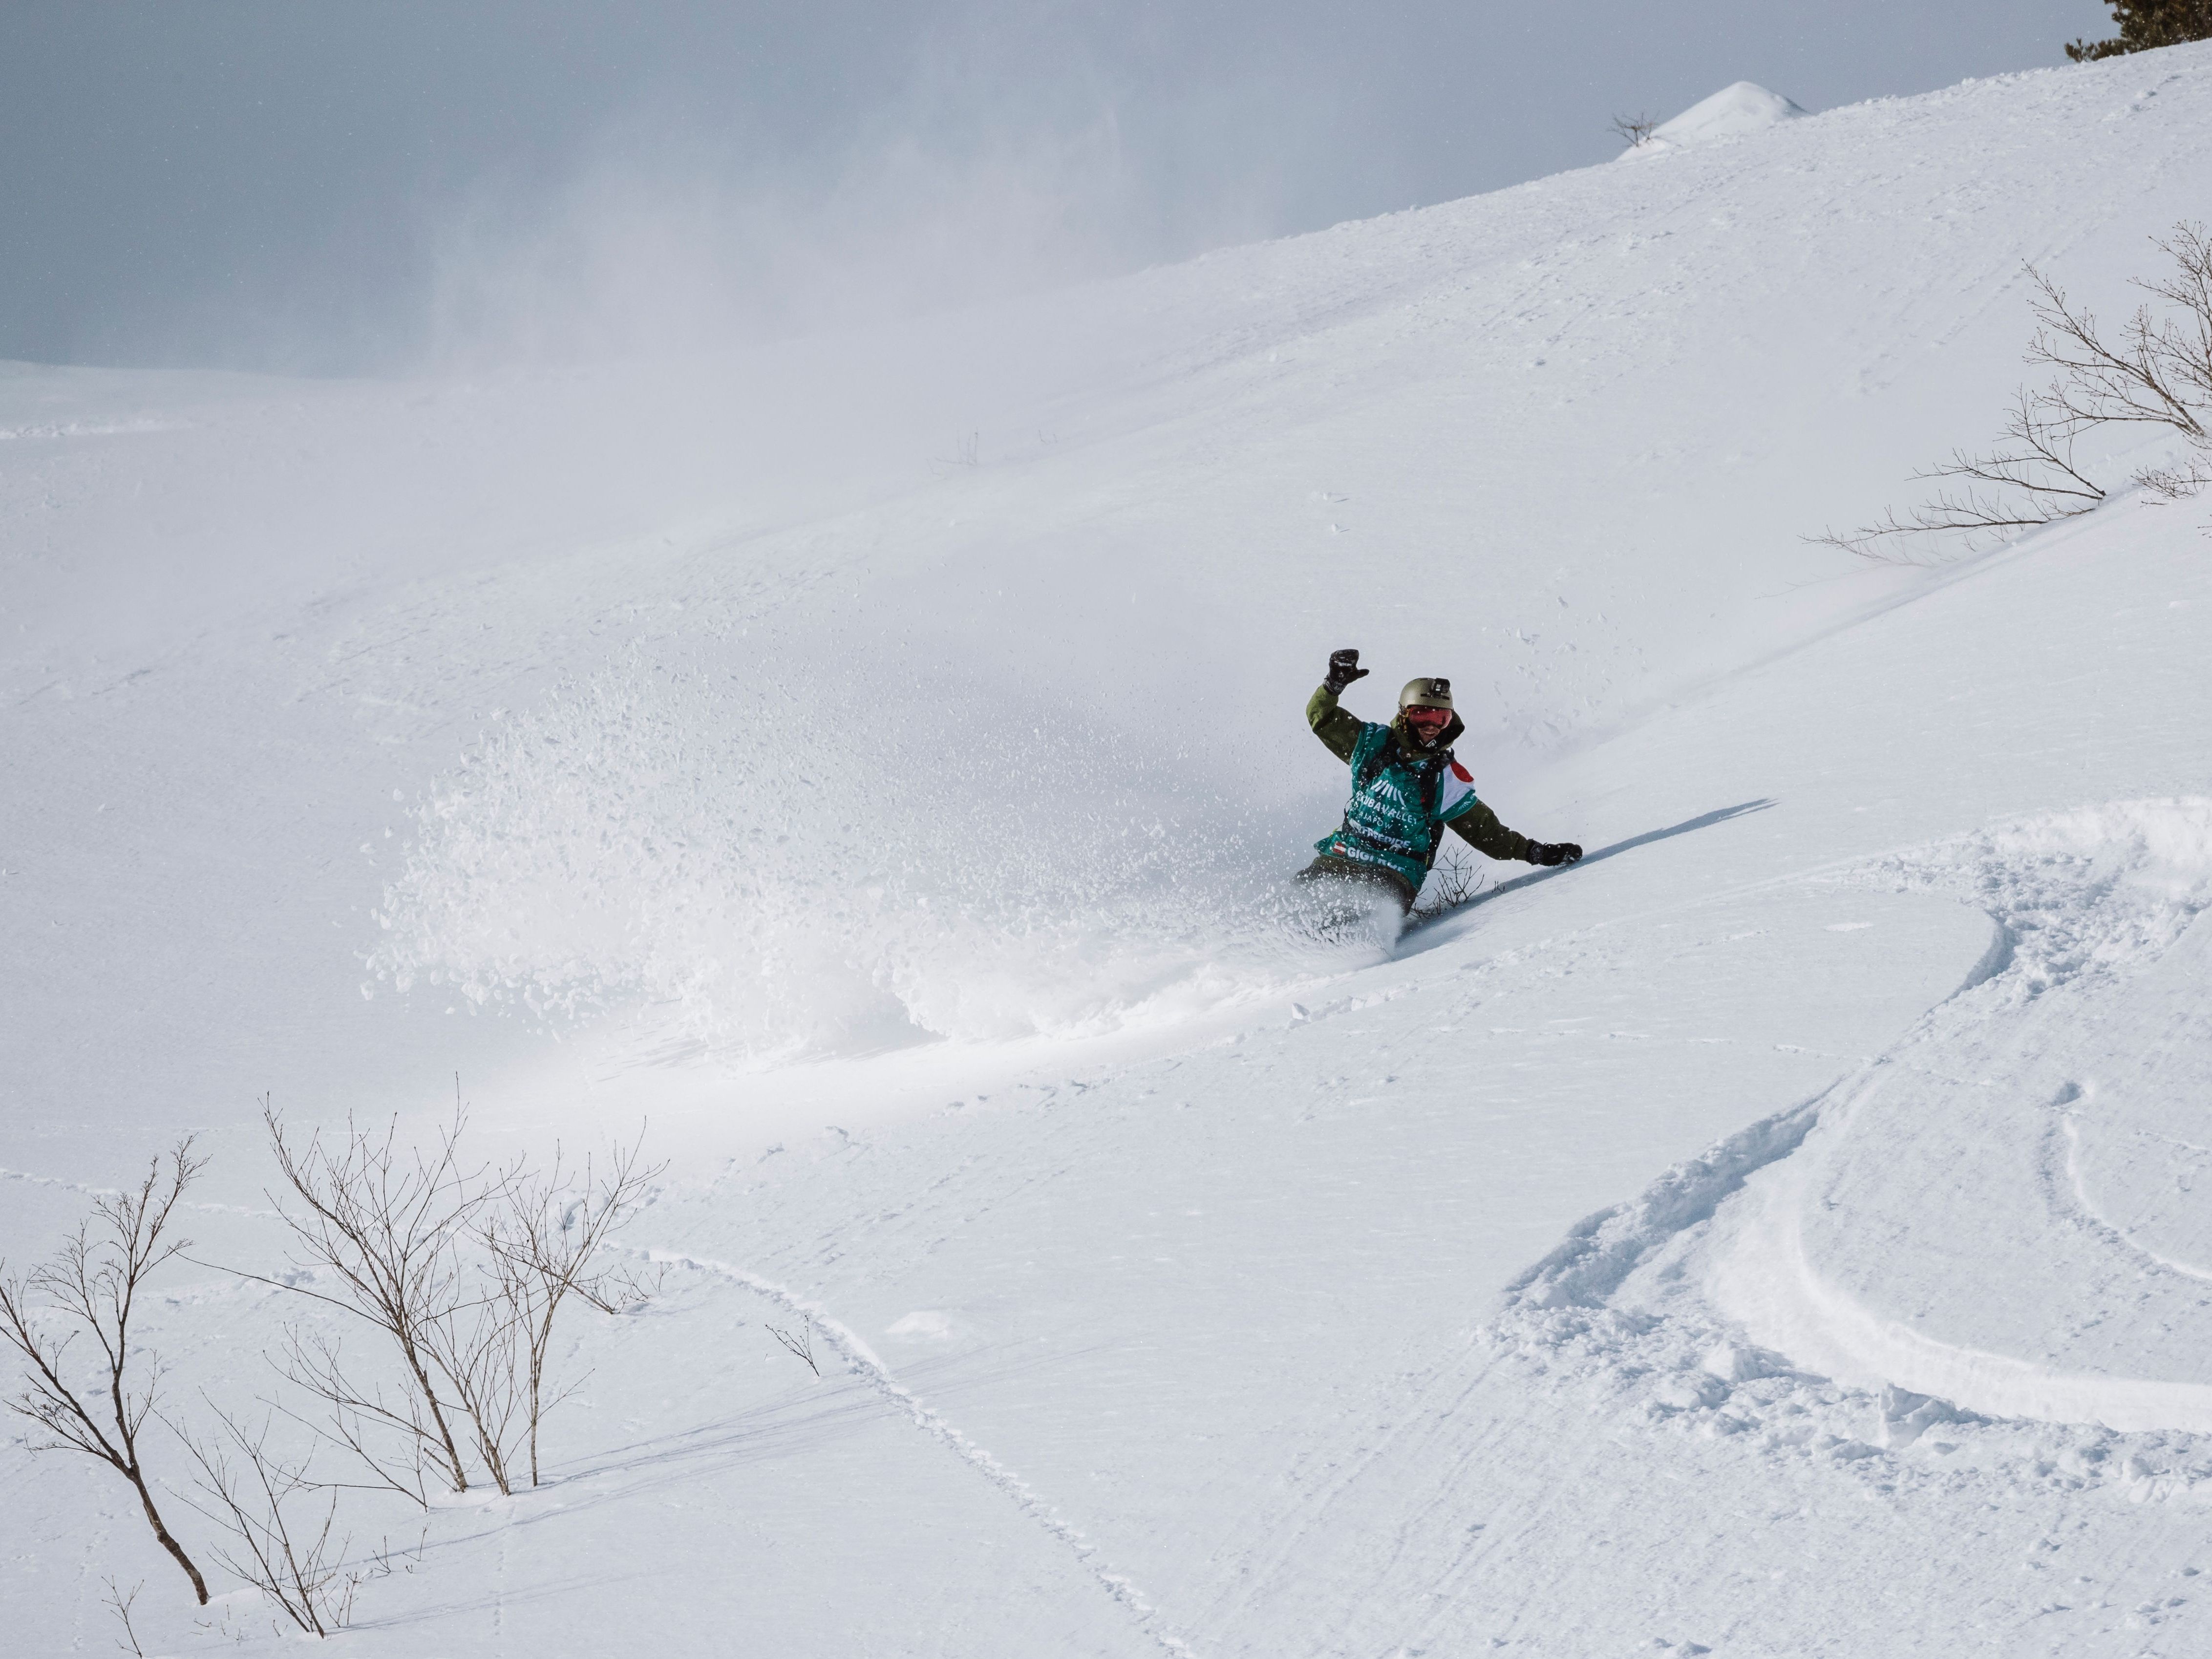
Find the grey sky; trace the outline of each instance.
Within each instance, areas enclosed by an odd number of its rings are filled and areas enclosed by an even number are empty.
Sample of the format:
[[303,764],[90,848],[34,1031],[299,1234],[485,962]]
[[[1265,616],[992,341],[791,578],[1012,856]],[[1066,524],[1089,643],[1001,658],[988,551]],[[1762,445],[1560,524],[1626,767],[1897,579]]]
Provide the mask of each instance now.
[[0,357],[117,363],[204,363],[328,372],[398,368],[434,350],[651,345],[708,317],[735,333],[769,331],[1182,256],[1205,247],[1456,197],[1607,157],[1614,113],[1671,114],[1734,79],[1756,80],[1814,109],[2063,61],[2066,39],[2109,32],[2095,0],[12,0],[0,9]]

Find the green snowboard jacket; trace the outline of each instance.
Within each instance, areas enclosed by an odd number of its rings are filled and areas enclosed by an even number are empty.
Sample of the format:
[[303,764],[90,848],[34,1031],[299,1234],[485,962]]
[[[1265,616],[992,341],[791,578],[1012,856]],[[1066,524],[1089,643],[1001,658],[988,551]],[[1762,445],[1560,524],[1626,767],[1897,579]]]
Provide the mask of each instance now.
[[1470,775],[1451,754],[1450,744],[1466,729],[1455,714],[1433,748],[1423,749],[1399,718],[1388,726],[1362,720],[1340,707],[1337,695],[1323,684],[1309,701],[1306,717],[1316,737],[1353,769],[1353,791],[1342,825],[1316,846],[1324,854],[1382,866],[1418,890],[1433,861],[1439,836],[1447,827],[1485,855],[1500,860],[1526,861],[1531,841],[1503,825],[1492,808],[1476,798]]

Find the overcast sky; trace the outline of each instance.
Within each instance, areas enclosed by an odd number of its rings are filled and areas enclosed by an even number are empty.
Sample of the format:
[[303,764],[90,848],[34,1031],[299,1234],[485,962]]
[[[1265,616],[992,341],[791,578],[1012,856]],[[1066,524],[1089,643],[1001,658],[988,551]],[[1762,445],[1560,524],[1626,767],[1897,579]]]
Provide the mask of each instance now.
[[404,368],[431,354],[583,351],[669,344],[697,330],[763,334],[1176,258],[1212,246],[1455,198],[1609,157],[1614,114],[1670,115],[1733,80],[1752,79],[1814,109],[2063,61],[2066,40],[2111,33],[2096,0],[7,0],[0,7],[0,357],[127,364],[220,364],[324,373]]

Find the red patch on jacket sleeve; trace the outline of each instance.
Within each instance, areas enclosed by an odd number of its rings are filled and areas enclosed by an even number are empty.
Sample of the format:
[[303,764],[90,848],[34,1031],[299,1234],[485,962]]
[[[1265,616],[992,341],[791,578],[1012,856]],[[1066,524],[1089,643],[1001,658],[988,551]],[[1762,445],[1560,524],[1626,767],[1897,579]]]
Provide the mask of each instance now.
[[1449,763],[1451,772],[1460,782],[1472,784],[1472,775],[1455,759]]

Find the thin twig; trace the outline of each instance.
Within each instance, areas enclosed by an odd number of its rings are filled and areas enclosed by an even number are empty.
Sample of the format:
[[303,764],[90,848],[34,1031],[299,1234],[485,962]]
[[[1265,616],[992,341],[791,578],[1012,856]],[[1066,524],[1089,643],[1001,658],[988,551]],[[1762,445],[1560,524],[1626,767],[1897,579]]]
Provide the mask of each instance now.
[[1902,518],[1892,508],[1873,525],[1808,538],[1872,559],[1922,564],[1934,560],[1895,550],[1923,538],[1963,538],[1968,546],[2087,513],[2104,502],[2108,493],[2076,464],[2074,445],[2082,434],[2112,426],[2163,426],[2186,440],[2193,453],[2178,464],[2142,468],[2130,481],[2157,501],[2179,501],[2212,484],[2212,237],[2201,224],[2185,223],[2155,246],[2172,262],[2173,276],[2134,284],[2172,308],[2163,318],[2140,306],[2114,340],[2107,340],[2091,310],[2075,304],[2044,270],[2026,267],[2035,292],[2029,305],[2037,326],[2026,360],[2057,371],[2046,387],[2019,389],[1998,445],[1988,454],[1954,451],[1948,462],[1913,476],[1947,485]]
[[811,1323],[810,1319],[802,1326],[800,1334],[795,1337],[788,1329],[771,1326],[767,1328],[768,1331],[783,1347],[806,1364],[818,1378],[821,1375],[820,1367],[812,1352]]
[[194,1507],[228,1534],[232,1542],[212,1552],[227,1569],[267,1596],[304,1632],[324,1638],[349,1623],[356,1592],[368,1573],[343,1565],[349,1540],[336,1535],[337,1501],[334,1494],[303,1516],[296,1515],[297,1499],[329,1490],[310,1478],[308,1460],[290,1461],[269,1450],[270,1418],[251,1432],[232,1416],[206,1400],[208,1409],[222,1426],[222,1437],[209,1443],[179,1433],[199,1470],[194,1483],[205,1501],[192,1500]]
[[111,1608],[123,1626],[124,1638],[117,1643],[118,1648],[134,1655],[138,1659],[144,1659],[143,1650],[136,1634],[131,1611],[138,1595],[145,1586],[141,1580],[126,1596],[121,1593],[116,1578],[112,1574],[103,1579],[106,1593],[102,1599],[104,1604]]

